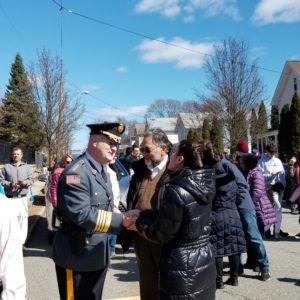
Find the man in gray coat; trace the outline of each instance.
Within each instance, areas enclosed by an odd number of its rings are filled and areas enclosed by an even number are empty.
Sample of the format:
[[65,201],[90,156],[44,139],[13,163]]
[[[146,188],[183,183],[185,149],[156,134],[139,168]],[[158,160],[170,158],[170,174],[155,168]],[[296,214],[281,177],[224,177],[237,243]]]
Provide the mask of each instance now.
[[33,178],[31,168],[22,160],[23,156],[22,148],[16,147],[12,149],[12,162],[4,166],[0,173],[0,184],[4,187],[5,193],[7,198],[13,198],[10,200],[15,202],[15,209],[20,225],[21,229],[22,243],[24,244],[26,240],[27,236],[28,228],[28,198],[27,196],[29,187],[33,184]]

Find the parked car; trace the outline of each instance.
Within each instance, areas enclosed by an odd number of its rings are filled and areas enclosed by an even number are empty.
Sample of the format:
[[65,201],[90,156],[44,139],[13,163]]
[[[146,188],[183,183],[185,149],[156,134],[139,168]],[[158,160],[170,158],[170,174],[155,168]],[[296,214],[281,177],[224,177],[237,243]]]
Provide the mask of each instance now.
[[127,170],[122,164],[118,158],[115,163],[116,170],[117,172],[117,176],[119,181],[120,195],[120,200],[119,209],[121,212],[125,212],[127,208],[127,202],[126,200],[129,187],[129,182],[130,184],[131,177]]
[[[50,190],[51,180],[51,172],[47,179],[45,186],[45,200],[46,216],[48,228],[48,243],[52,245],[53,238],[55,233],[60,225],[58,218],[53,219],[53,208],[51,200]],[[120,194],[120,201],[119,208],[121,212],[126,212],[127,204],[126,200],[130,181],[131,177],[128,172],[119,160],[117,159],[115,163],[115,168],[117,172],[117,177],[119,182]],[[54,166],[52,173],[55,168]],[[56,167],[59,165],[57,163]]]

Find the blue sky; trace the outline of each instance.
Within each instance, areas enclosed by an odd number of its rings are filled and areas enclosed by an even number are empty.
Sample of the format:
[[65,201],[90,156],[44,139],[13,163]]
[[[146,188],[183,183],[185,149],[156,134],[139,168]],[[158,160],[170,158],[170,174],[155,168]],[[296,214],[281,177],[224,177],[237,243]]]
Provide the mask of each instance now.
[[[286,60],[300,60],[300,0],[123,0],[63,0],[62,5],[71,11],[60,11],[58,6],[51,0],[0,0],[0,33],[1,37],[0,58],[0,95],[4,95],[9,76],[10,68],[17,52],[21,54],[25,67],[36,60],[37,51],[45,47],[51,49],[53,54],[62,55],[67,72],[67,85],[81,100],[85,105],[86,111],[81,120],[82,128],[75,133],[73,149],[85,149],[88,133],[84,124],[91,123],[95,120],[113,120],[118,116],[141,121],[148,105],[159,99],[196,100],[195,90],[206,93],[205,84],[206,80],[203,65],[205,55],[212,54],[214,44],[230,36],[248,42],[250,51],[250,59],[259,57],[259,72],[263,79],[267,90],[266,99],[270,101]],[[101,24],[87,18],[94,19],[179,46],[174,47]],[[61,45],[61,25],[62,24],[63,37]],[[89,95],[83,95],[81,91],[88,91]]]

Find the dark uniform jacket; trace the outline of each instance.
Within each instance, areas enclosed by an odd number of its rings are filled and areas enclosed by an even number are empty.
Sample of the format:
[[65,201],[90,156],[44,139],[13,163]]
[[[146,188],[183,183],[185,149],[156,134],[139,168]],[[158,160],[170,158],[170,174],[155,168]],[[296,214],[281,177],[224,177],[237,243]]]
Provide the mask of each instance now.
[[168,181],[165,179],[163,193],[159,193],[159,199],[161,206],[155,216],[155,210],[147,210],[143,211],[137,221],[137,227],[144,237],[153,242],[162,244],[162,252],[160,264],[160,299],[201,299],[210,300],[215,298],[215,282],[216,274],[215,261],[212,254],[211,246],[209,242],[212,203],[215,193],[215,181],[214,170],[197,170],[183,169],[180,173],[172,176]]
[[62,220],[62,225],[59,229],[54,240],[53,251],[53,259],[55,263],[61,267],[83,272],[99,270],[107,266],[109,261],[109,254],[108,233],[112,233],[117,234],[122,227],[122,222],[123,216],[119,213],[112,213],[113,204],[112,193],[105,180],[105,174],[103,175],[103,167],[97,163],[89,156],[83,154],[68,167],[61,175],[58,187],[58,213]]

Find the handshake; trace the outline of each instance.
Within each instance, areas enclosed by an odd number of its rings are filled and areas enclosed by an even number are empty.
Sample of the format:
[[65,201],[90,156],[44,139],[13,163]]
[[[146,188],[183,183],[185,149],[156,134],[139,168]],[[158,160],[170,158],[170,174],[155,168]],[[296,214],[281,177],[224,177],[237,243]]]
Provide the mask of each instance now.
[[128,230],[138,231],[137,230],[135,223],[140,214],[141,211],[138,209],[132,209],[134,210],[127,211],[123,216],[123,226]]

